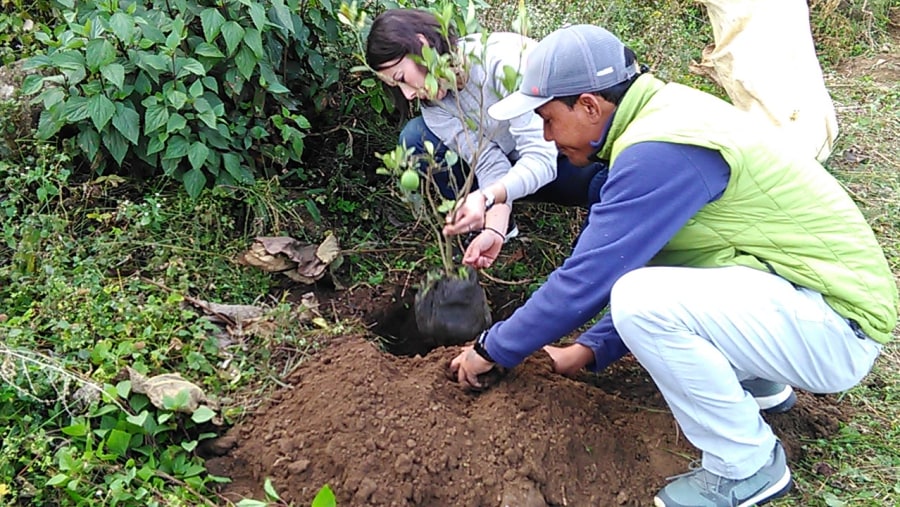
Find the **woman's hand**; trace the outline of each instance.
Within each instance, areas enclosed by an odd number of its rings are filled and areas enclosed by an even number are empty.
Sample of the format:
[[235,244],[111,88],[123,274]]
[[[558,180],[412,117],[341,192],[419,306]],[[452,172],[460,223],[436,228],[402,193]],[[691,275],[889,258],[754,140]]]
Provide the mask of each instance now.
[[505,238],[495,231],[490,229],[485,229],[473,239],[467,248],[463,258],[462,263],[477,269],[489,268],[497,258],[504,243]]
[[479,190],[468,194],[462,202],[458,203],[457,208],[451,213],[447,215],[446,224],[443,229],[443,234],[446,236],[458,235],[480,230],[484,227],[486,210],[485,209],[485,197]]

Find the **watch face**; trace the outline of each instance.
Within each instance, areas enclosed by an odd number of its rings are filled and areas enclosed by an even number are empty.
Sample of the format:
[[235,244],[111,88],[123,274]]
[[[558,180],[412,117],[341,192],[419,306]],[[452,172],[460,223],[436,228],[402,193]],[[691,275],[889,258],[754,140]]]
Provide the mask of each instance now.
[[485,200],[485,208],[487,209],[494,205],[495,199],[495,197],[493,193],[489,191],[482,191],[483,196],[484,194]]

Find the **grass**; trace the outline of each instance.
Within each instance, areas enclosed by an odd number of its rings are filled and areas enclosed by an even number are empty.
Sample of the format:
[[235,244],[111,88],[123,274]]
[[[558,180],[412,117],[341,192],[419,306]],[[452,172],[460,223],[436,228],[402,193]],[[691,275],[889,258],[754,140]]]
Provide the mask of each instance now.
[[[338,234],[346,254],[340,283],[376,285],[406,278],[436,254],[421,249],[421,232],[381,182],[369,183],[356,171],[341,172],[353,161],[329,161],[315,170],[333,175],[321,188],[285,189],[270,181],[207,193],[194,202],[160,185],[143,185],[114,176],[80,176],[62,146],[21,140],[17,152],[0,151],[0,346],[0,504],[78,504],[78,495],[124,505],[197,505],[209,502],[189,449],[210,435],[199,422],[176,417],[129,393],[117,374],[126,365],[147,372],[180,372],[217,397],[226,419],[237,419],[273,389],[329,335],[352,332],[353,322],[331,322],[329,313],[304,312],[296,302],[279,295],[277,278],[235,262],[253,235],[288,234],[313,243],[330,229]],[[844,183],[871,222],[900,281],[900,89],[878,61],[892,54],[896,65],[899,42],[884,39],[883,27],[889,1],[851,1],[846,9],[828,0],[813,2],[813,20],[842,131],[828,168]],[[900,387],[900,345],[889,345],[865,382],[844,395],[843,401],[856,409],[858,415],[833,439],[807,442],[807,458],[793,464],[798,492],[774,505],[900,505]],[[599,23],[618,33],[659,76],[723,95],[715,85],[687,70],[713,38],[701,6],[692,0],[527,2],[534,37],[541,37],[564,23]],[[565,257],[583,216],[578,211],[533,204],[516,213],[527,239],[514,242],[528,252],[491,271],[511,302],[525,299]],[[258,306],[267,312],[255,328],[227,332],[203,320],[187,298]],[[506,2],[482,12],[486,26],[499,30],[514,16],[515,2]],[[72,397],[80,386],[98,386],[106,397],[87,408]],[[386,132],[354,132],[357,144],[379,144]],[[144,462],[122,459],[135,453],[155,459],[161,474],[149,474]],[[97,433],[81,433],[89,420]]]

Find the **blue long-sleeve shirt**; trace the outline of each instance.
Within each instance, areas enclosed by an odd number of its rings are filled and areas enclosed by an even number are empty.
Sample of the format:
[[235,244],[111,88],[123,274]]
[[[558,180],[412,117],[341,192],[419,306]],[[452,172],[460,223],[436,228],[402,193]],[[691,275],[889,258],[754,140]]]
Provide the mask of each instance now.
[[[609,177],[601,189],[600,201],[591,206],[587,222],[569,258],[551,274],[546,283],[507,320],[496,323],[486,336],[485,347],[492,358],[503,367],[513,367],[540,348],[565,336],[598,315],[608,305],[612,286],[623,274],[646,265],[699,209],[722,196],[730,177],[730,168],[719,152],[701,147],[663,142],[642,142],[628,147],[619,154],[609,172]],[[627,351],[608,314],[579,338],[578,342],[591,348],[595,358],[594,369],[599,370],[623,356]]]

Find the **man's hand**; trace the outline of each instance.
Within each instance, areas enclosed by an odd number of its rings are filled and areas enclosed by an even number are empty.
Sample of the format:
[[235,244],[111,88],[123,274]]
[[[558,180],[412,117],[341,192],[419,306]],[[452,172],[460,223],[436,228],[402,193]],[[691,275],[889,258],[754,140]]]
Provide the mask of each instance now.
[[462,263],[473,267],[479,269],[490,267],[497,258],[504,243],[504,238],[497,233],[491,230],[484,230],[477,236],[472,241],[467,248],[463,258]]
[[446,220],[446,224],[443,229],[443,234],[446,236],[458,235],[480,230],[484,227],[486,210],[485,209],[485,196],[478,190],[470,193],[459,203],[454,211],[447,215]]
[[549,354],[553,362],[553,371],[568,377],[574,377],[583,369],[595,361],[592,349],[578,343],[564,347],[546,346],[542,349]]
[[481,390],[487,387],[479,381],[478,376],[488,372],[494,368],[495,364],[488,361],[479,356],[474,350],[473,346],[465,346],[460,354],[452,360],[450,366],[451,372],[456,378],[459,384],[468,389],[473,390]]

